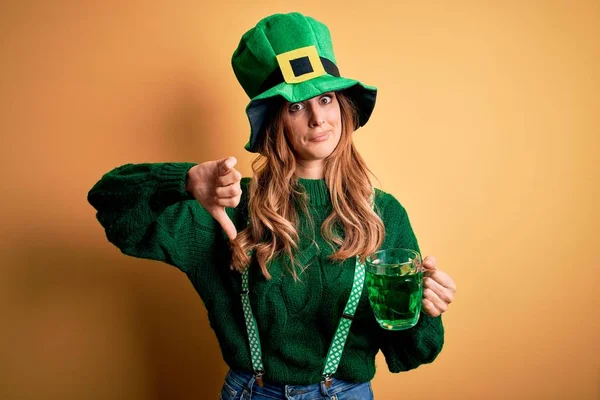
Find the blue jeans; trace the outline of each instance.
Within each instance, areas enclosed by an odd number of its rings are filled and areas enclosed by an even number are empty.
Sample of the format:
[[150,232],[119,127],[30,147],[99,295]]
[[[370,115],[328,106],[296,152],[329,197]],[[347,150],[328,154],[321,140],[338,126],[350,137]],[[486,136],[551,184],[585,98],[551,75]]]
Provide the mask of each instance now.
[[219,400],[321,400],[325,399],[334,400],[373,400],[373,395],[370,382],[358,383],[351,383],[333,378],[331,387],[327,388],[323,382],[309,385],[284,385],[270,384],[264,381],[264,386],[260,387],[252,374],[244,372],[230,370],[225,379],[220,396]]

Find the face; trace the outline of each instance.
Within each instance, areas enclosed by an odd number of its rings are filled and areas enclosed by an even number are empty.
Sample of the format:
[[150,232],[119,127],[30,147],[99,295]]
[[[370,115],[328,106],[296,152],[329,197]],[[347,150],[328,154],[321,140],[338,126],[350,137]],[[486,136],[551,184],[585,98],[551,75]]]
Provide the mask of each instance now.
[[322,161],[332,153],[340,141],[341,133],[341,120],[340,107],[335,92],[329,92],[302,102],[294,103],[285,102],[284,119],[287,129],[288,139],[292,146],[297,160],[307,162]]

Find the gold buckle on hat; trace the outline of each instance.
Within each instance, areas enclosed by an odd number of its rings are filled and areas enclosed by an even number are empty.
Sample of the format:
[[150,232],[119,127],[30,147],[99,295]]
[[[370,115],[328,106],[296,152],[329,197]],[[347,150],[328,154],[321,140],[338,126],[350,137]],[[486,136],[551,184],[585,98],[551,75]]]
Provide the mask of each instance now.
[[[277,55],[277,60],[286,83],[290,84],[303,82],[326,74],[326,72],[324,68],[315,46],[311,45],[306,47],[300,48]],[[295,75],[290,62],[296,60],[307,57],[313,70],[314,71],[303,74],[297,76]]]

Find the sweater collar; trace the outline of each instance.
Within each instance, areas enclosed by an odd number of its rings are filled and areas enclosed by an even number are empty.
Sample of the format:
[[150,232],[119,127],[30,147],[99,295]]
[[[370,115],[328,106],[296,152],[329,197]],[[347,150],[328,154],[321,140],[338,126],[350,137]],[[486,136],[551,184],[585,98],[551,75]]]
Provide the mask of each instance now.
[[329,191],[324,178],[322,179],[314,179],[298,178],[298,182],[305,190],[308,196],[308,202],[310,205],[319,206],[328,205],[330,202],[330,196]]

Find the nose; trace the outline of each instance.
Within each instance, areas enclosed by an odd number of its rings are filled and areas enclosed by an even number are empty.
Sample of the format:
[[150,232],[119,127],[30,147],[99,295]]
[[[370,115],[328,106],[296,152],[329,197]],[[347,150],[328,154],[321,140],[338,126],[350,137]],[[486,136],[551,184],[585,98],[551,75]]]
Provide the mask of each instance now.
[[308,105],[309,110],[310,108],[309,124],[311,128],[316,128],[324,124],[325,120],[325,111],[320,107],[318,103],[310,102]]

